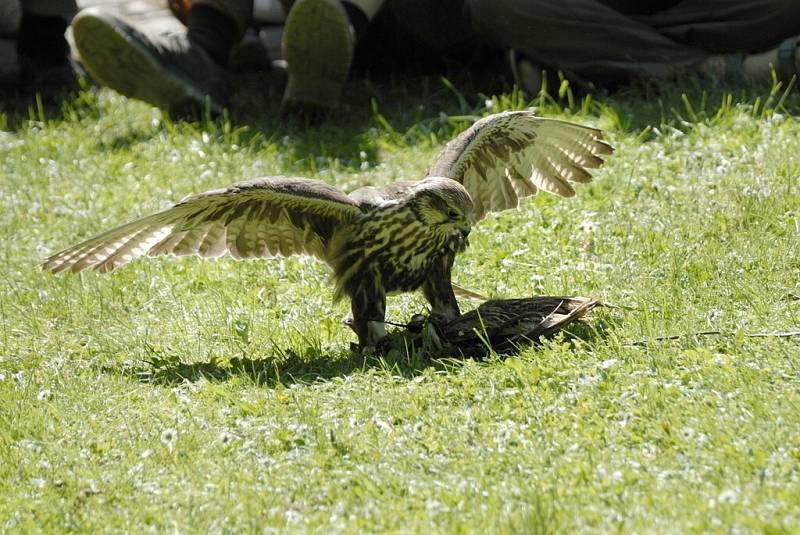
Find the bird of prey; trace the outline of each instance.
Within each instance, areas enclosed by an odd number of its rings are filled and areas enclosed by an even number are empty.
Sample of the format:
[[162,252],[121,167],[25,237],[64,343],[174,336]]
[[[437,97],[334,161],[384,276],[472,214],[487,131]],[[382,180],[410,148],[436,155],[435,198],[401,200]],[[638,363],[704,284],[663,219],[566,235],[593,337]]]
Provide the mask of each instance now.
[[471,227],[489,212],[518,207],[519,199],[541,190],[567,197],[575,195],[573,184],[592,180],[587,168],[597,168],[604,162],[600,157],[614,152],[597,129],[555,119],[542,118],[529,111],[501,112],[482,118],[447,144],[431,165],[425,178],[416,182],[397,182],[386,187],[364,187],[347,194],[322,181],[296,177],[269,177],[239,182],[232,186],[187,197],[170,208],[120,226],[50,256],[41,267],[54,273],[68,270],[77,273],[90,267],[105,274],[142,255],[162,255],[218,257],[227,253],[236,259],[263,258],[301,254],[313,256],[331,266],[336,300],[346,296],[351,300],[351,325],[362,349],[378,346],[385,338],[384,320],[387,294],[420,290],[431,305],[431,317],[446,321],[461,315],[451,282],[451,270],[457,253],[465,250]]

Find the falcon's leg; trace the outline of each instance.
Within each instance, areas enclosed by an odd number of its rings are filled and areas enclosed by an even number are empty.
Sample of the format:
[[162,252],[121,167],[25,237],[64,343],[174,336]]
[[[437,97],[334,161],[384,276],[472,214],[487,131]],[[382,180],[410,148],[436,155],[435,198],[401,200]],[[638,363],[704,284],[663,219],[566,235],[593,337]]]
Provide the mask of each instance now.
[[441,323],[454,319],[460,315],[460,311],[451,283],[451,270],[453,259],[449,259],[445,258],[438,262],[423,284],[422,289],[424,295],[431,305],[431,316],[434,323]]
[[357,335],[362,350],[367,347],[376,347],[386,337],[384,319],[385,321],[386,297],[384,290],[366,281],[351,296],[351,311],[352,317],[350,325]]

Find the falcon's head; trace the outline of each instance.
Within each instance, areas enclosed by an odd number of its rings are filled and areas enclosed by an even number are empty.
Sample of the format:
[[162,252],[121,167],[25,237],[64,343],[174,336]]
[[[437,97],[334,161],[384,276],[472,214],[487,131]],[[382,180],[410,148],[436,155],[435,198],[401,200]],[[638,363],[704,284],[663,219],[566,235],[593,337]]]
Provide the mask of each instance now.
[[465,249],[468,244],[467,239],[470,233],[473,214],[473,202],[466,189],[459,183],[451,179],[442,177],[429,177],[417,184],[414,189],[412,197],[418,208],[421,221],[433,232],[444,238],[453,245],[454,250],[461,251]]

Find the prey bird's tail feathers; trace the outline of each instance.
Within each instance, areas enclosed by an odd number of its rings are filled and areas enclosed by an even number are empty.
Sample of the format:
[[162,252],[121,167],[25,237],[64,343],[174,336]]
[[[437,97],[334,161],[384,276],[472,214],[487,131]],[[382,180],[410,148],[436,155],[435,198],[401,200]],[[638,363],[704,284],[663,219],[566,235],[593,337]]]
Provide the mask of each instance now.
[[602,156],[612,154],[613,148],[604,141],[601,130],[565,121],[537,117],[531,110],[500,113],[483,118],[448,143],[429,168],[428,175],[448,177],[461,183],[469,192],[475,207],[474,217],[476,221],[491,211],[498,211],[517,207],[520,198],[536,194],[539,189],[567,197],[575,195],[574,183],[586,183],[593,179],[587,169],[596,168],[603,164]]
[[42,264],[43,269],[56,273],[68,270],[76,273],[89,268],[106,273],[144,254],[152,256],[163,255],[217,257],[227,253],[236,258],[257,258],[301,254],[312,255],[326,262],[327,246],[336,227],[361,216],[358,205],[343,193],[322,181],[293,177],[270,177],[241,182],[226,189],[214,190],[188,197],[170,208],[120,226],[53,255]]

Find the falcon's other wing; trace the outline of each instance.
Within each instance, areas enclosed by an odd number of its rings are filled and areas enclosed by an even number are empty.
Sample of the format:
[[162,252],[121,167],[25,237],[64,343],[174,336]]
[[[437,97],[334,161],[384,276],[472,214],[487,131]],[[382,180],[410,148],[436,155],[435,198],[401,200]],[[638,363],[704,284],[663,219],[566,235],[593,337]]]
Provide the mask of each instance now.
[[611,154],[614,149],[604,141],[600,130],[564,121],[537,117],[529,110],[495,114],[481,119],[448,143],[429,169],[428,176],[449,177],[459,182],[468,190],[475,206],[474,219],[479,221],[488,211],[498,211],[517,207],[520,197],[533,195],[540,189],[567,197],[576,194],[571,182],[584,183],[591,181],[591,176],[586,169],[599,167],[604,162],[599,156]]
[[213,190],[188,197],[170,208],[120,226],[53,255],[41,267],[54,273],[69,270],[76,273],[88,268],[106,273],[144,254],[152,256],[163,255],[217,257],[227,253],[237,259],[308,254],[325,261],[327,244],[337,226],[357,218],[361,213],[356,203],[340,191],[322,181],[291,177],[270,177],[241,182],[226,189]]

